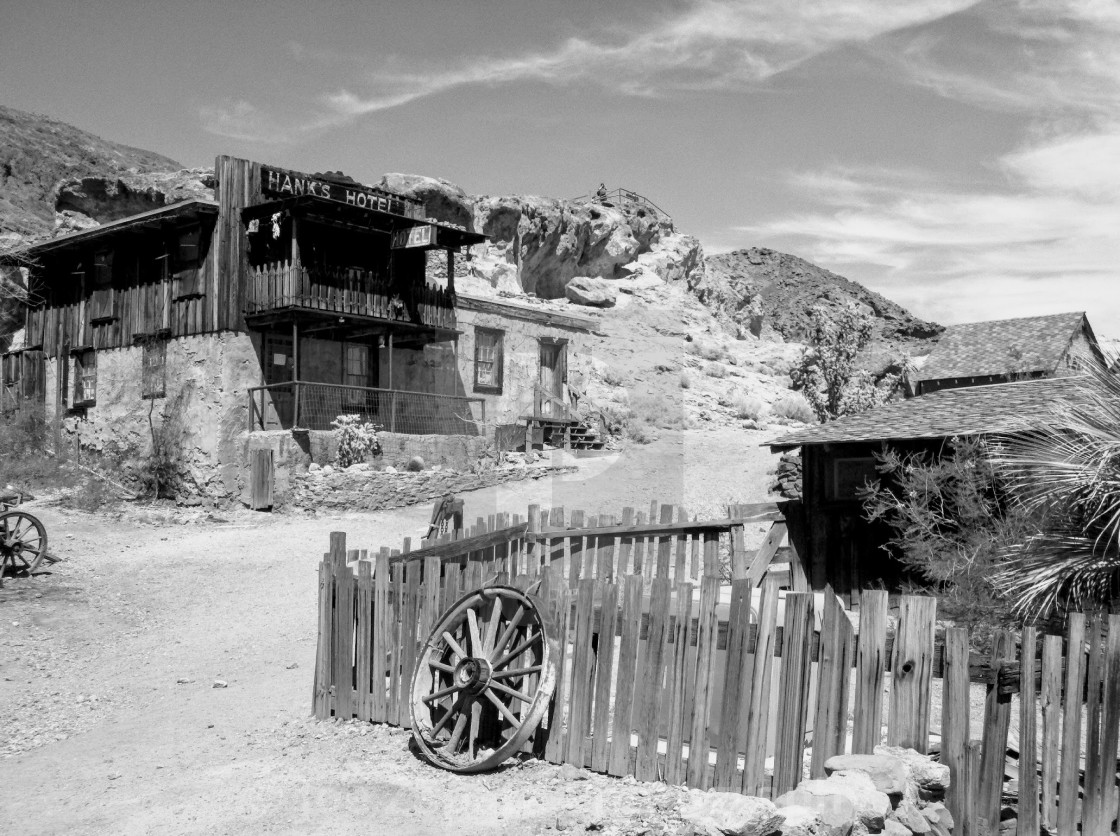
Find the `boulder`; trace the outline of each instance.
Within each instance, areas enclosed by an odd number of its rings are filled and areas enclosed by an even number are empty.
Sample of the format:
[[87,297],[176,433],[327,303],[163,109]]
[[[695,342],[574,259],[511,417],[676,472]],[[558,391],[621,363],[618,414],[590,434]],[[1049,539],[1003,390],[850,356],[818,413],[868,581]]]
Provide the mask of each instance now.
[[679,815],[700,831],[711,831],[729,836],[769,836],[780,833],[783,819],[771,801],[729,792],[704,792],[692,791],[689,800],[679,809]]
[[886,817],[893,807],[888,796],[877,789],[871,779],[865,774],[857,772],[842,774],[835,774],[826,779],[813,779],[801,782],[796,789],[781,795],[775,802],[780,809],[789,806],[805,806],[817,810],[827,824],[834,827],[843,825],[848,821],[856,820],[853,833],[876,833],[882,830]]
[[890,755],[904,762],[910,770],[910,780],[916,784],[920,798],[929,801],[938,801],[943,799],[950,784],[950,771],[946,765],[934,761],[929,757],[912,749],[881,745],[874,748],[875,755]]
[[617,291],[609,282],[601,278],[585,277],[575,277],[566,285],[565,292],[566,297],[576,304],[595,307],[613,307],[617,300]]
[[783,807],[780,812],[784,819],[780,831],[781,836],[824,836],[829,833],[830,829],[824,822],[818,811],[808,807],[795,806]]
[[906,763],[895,756],[875,754],[845,754],[831,757],[825,763],[826,774],[857,772],[865,774],[870,778],[878,790],[888,795],[903,795],[910,772]]
[[895,820],[888,819],[885,823],[883,833],[889,836],[911,836],[911,832],[907,827]]
[[915,803],[909,800],[902,800],[891,813],[889,817],[903,825],[911,832],[915,834],[926,834],[932,831],[931,825],[918,808]]

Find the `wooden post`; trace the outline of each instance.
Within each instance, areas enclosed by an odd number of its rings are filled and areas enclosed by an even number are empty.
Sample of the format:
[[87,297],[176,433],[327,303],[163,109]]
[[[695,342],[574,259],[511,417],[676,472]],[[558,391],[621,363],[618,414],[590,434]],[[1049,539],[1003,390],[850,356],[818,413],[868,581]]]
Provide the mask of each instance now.
[[[1101,751],[1114,762],[1120,737],[1120,615],[1110,615],[1108,619],[1108,636],[1103,675],[1104,687],[1101,732]],[[1117,811],[1116,769],[1102,768],[1099,775],[1098,805],[1095,810],[1096,820],[1103,832],[1106,832]]]
[[953,627],[945,630],[942,720],[942,740],[941,761],[950,769],[950,787],[947,799],[947,806],[955,821],[959,823],[963,821],[965,810],[965,790],[967,748],[969,744],[969,657],[968,632],[966,628]]
[[447,262],[447,289],[453,303],[456,294],[454,266],[455,262],[453,250],[449,248],[446,250]]
[[300,389],[299,382],[300,378],[299,361],[299,337],[298,322],[293,322],[292,327],[293,351],[292,359],[293,361],[293,428],[299,427],[300,417]]
[[774,782],[773,793],[777,796],[795,788],[802,779],[803,772],[807,707],[811,664],[811,643],[813,632],[813,595],[809,593],[788,593],[785,600],[785,620],[783,634],[777,733],[775,748]]
[[860,624],[858,636],[857,664],[858,674],[855,701],[856,710],[853,729],[853,754],[861,753],[870,754],[880,741],[882,730],[882,711],[884,679],[886,664],[886,642],[888,594],[882,590],[863,590],[860,595]]
[[1021,836],[1034,836],[1040,832],[1037,757],[1035,673],[1036,669],[1035,659],[1037,644],[1037,631],[1035,627],[1025,626],[1021,638],[1020,670],[1019,788],[1017,833]]
[[1041,688],[1040,694],[1042,711],[1041,806],[1042,825],[1051,833],[1056,829],[1057,793],[1060,758],[1059,738],[1060,730],[1062,674],[1062,638],[1058,636],[1046,636],[1043,642]]
[[908,596],[901,597],[898,628],[893,649],[891,697],[888,725],[888,745],[914,749],[924,754],[928,748],[930,702],[936,606],[936,599],[928,596]]
[[708,735],[711,670],[718,637],[718,624],[716,610],[719,598],[719,575],[705,574],[701,581],[701,594],[698,614],[697,637],[697,659],[694,677],[695,689],[686,775],[687,785],[703,790],[708,787],[709,739]]
[[1011,708],[1011,694],[1001,694],[998,685],[999,671],[1013,651],[1012,637],[1008,631],[1001,630],[994,633],[991,660],[993,678],[987,687],[982,754],[980,768],[978,796],[979,816],[987,822],[987,826],[994,834],[999,822]]
[[962,814],[960,819],[955,821],[955,826],[960,829],[962,836],[993,836],[994,830],[990,833],[979,822],[980,800],[978,793],[981,765],[982,743],[978,741],[970,741],[967,745],[963,773],[963,785],[960,792]]
[[1066,652],[1066,674],[1064,692],[1062,742],[1057,831],[1062,834],[1075,834],[1077,827],[1077,808],[1080,779],[1082,697],[1084,682],[1084,645],[1086,618],[1082,613],[1070,613],[1068,621]]

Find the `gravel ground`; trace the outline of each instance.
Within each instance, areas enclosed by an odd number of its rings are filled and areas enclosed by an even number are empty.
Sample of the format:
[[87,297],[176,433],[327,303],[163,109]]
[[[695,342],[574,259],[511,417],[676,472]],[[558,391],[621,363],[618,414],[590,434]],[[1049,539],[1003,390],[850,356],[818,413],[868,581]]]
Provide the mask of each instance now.
[[[302,517],[135,506],[95,516],[39,501],[28,507],[46,523],[53,552],[66,560],[32,579],[8,579],[0,596],[0,721],[0,834],[336,833],[349,828],[369,833],[541,833],[592,827],[610,833],[676,833],[684,829],[673,813],[682,791],[529,762],[484,776],[454,777],[416,758],[404,733],[357,723],[318,723],[308,718],[315,642],[317,565],[332,530],[346,530],[350,546],[374,548],[424,533],[430,505],[388,512]],[[579,473],[465,494],[468,518],[501,511],[522,512],[530,502],[617,514],[624,505],[646,508],[651,498],[684,504],[691,512],[722,516],[725,503],[764,501],[772,462],[759,434],[724,430],[663,436],[655,443],[584,463]]]

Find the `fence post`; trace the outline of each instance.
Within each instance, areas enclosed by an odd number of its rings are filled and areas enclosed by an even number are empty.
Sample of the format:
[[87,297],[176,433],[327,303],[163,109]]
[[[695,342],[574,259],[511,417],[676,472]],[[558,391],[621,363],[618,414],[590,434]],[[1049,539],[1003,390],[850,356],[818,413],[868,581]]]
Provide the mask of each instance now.
[[[1108,636],[1103,679],[1105,683],[1101,733],[1102,751],[1114,758],[1120,739],[1120,615],[1115,614],[1108,617]],[[1117,807],[1116,769],[1101,768],[1099,779],[1100,783],[1098,795],[1099,803],[1096,814],[1103,829],[1107,831],[1107,825],[1115,818]]]
[[1077,807],[1080,779],[1080,752],[1082,701],[1084,682],[1084,661],[1085,615],[1080,613],[1070,613],[1068,621],[1066,651],[1066,674],[1063,698],[1063,723],[1058,803],[1058,832],[1062,834],[1072,834],[1076,832],[1077,818]]
[[346,536],[344,532],[330,532],[330,558],[335,579],[334,666],[335,701],[335,716],[344,720],[352,719],[352,688],[353,666],[352,660],[353,624],[353,574],[346,561]]
[[774,775],[774,797],[795,788],[802,778],[804,761],[804,744],[811,663],[811,643],[813,631],[812,593],[788,593],[785,600],[785,620],[783,633]]
[[952,627],[945,630],[942,717],[942,740],[941,761],[950,769],[950,786],[947,798],[947,805],[955,822],[963,822],[965,811],[965,783],[967,775],[966,762],[968,754],[970,698],[968,629]]
[[930,699],[936,607],[936,599],[928,596],[907,596],[901,596],[898,627],[893,648],[891,697],[888,724],[888,745],[911,748],[923,754],[928,750]]
[[981,758],[978,797],[979,816],[986,822],[986,827],[994,833],[999,821],[1011,707],[1011,695],[1000,694],[999,683],[1001,671],[1006,660],[1013,652],[1012,637],[1008,631],[1002,629],[994,634],[991,660],[992,678],[987,687],[983,740],[983,749]]
[[714,574],[706,574],[701,581],[701,593],[698,616],[697,639],[697,660],[694,678],[695,688],[686,776],[687,783],[691,787],[706,789],[708,785],[709,743],[708,730],[711,672],[718,636],[718,626],[716,610],[719,598],[719,576]]
[[883,688],[886,663],[886,642],[888,593],[882,590],[863,590],[860,594],[860,621],[857,656],[858,678],[854,705],[859,707],[854,716],[852,753],[872,753],[882,735],[882,716]]
[[1035,687],[1037,632],[1034,626],[1025,626],[1022,631],[1020,661],[1020,689],[1019,778],[1017,833],[1032,836],[1040,832],[1038,778],[1037,770],[1036,695]]
[[824,594],[824,606],[819,648],[818,682],[810,777],[822,779],[825,775],[824,763],[832,756],[843,753],[847,720],[848,690],[852,658],[852,631],[851,624],[836,595],[827,590]]

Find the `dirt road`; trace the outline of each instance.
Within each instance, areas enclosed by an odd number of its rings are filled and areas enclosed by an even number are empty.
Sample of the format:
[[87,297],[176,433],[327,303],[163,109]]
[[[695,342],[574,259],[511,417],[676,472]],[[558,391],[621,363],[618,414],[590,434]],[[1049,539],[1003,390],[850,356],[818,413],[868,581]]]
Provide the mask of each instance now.
[[[366,724],[320,723],[308,719],[314,655],[316,567],[332,530],[346,530],[351,547],[391,545],[423,533],[431,507],[317,518],[130,507],[118,519],[69,511],[40,501],[33,509],[46,523],[54,552],[67,558],[48,574],[8,582],[0,601],[0,834],[57,834],[455,833],[518,834],[597,827],[612,832],[677,832],[672,810],[682,790],[637,784],[532,762],[483,776],[456,776],[434,769],[411,754],[406,733]],[[697,512],[765,498],[769,454],[758,447],[759,434],[723,431],[672,438],[624,453],[621,460],[598,460],[553,483],[527,482],[465,495],[468,518],[504,510],[522,512],[530,501],[617,513],[625,503],[643,507],[653,498],[682,502]]]

